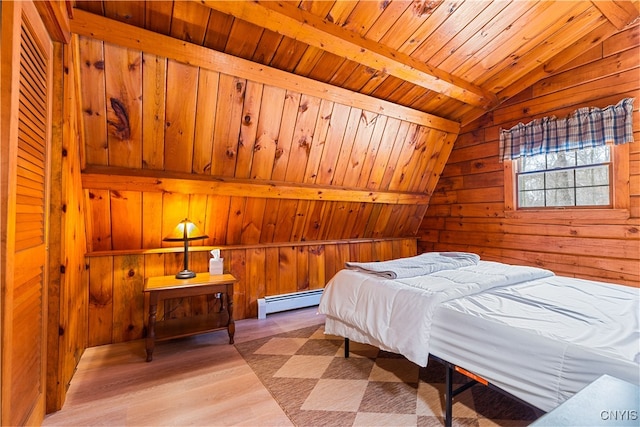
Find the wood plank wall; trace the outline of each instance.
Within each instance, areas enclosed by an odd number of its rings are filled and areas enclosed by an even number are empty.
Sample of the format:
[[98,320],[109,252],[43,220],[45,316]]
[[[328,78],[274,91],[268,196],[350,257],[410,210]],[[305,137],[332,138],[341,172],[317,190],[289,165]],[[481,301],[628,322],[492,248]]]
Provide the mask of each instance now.
[[[639,41],[639,27],[635,26],[620,33],[585,53],[547,78],[530,87],[491,114],[462,130],[439,182],[419,232],[419,252],[430,250],[466,250],[476,252],[486,259],[540,266],[551,269],[559,274],[640,287],[640,116],[638,112],[640,102],[638,58],[640,54]],[[583,106],[607,107],[627,97],[634,97],[634,143],[615,147],[617,166],[627,178],[617,183],[616,197],[618,208],[610,211],[577,210],[545,212],[510,212],[510,194],[505,194],[505,176],[510,176],[498,159],[500,128],[508,129],[520,122],[526,123],[535,118],[552,115],[563,117]]]
[[[85,197],[89,276],[88,346],[142,338],[144,317],[142,287],[146,277],[176,273],[182,262],[180,244],[164,242],[163,237],[187,216],[209,237],[196,242],[192,262],[195,271],[207,271],[208,247],[222,247],[226,271],[237,276],[234,319],[257,316],[257,298],[321,287],[348,260],[359,261],[416,255],[415,235],[460,127],[457,123],[322,83],[249,62],[77,10],[71,27],[80,32],[78,66],[81,124],[82,187]],[[189,315],[207,306],[203,301],[167,308],[172,315]]]
[[[269,295],[276,295],[306,290],[323,288],[329,279],[350,260],[375,261],[416,255],[417,242],[415,238],[378,240],[365,239],[346,241],[325,241],[271,245],[251,245],[221,248],[221,256],[224,261],[224,270],[234,275],[239,280],[234,286],[234,316],[235,320],[257,316],[257,299]],[[147,314],[142,290],[146,276],[171,275],[182,269],[183,257],[182,250],[160,249],[143,251],[94,252],[88,255],[89,275],[89,306],[88,347],[137,339],[144,337]],[[165,316],[172,318],[201,314],[208,311],[207,296],[181,300],[169,300],[158,308],[158,318]],[[197,272],[207,272],[210,247],[194,247],[190,252],[190,268]]]
[[54,74],[52,142],[50,219],[49,263],[48,306],[47,379],[47,413],[59,410],[64,404],[66,391],[87,343],[88,312],[86,254],[87,250],[85,226],[84,194],[81,183],[80,153],[80,141],[78,137],[78,107],[75,80],[76,70],[73,66],[73,55],[77,55],[77,37],[72,37],[70,45],[54,44]]
[[[80,45],[84,151],[83,185],[87,193],[89,251],[170,247],[161,240],[182,218],[189,217],[209,236],[204,244],[227,245],[354,238],[398,237],[415,235],[432,191],[449,154],[459,126],[443,119],[429,125],[399,118],[401,113],[377,114],[379,100],[370,99],[370,111],[335,101],[330,94],[337,89],[324,84],[328,97],[322,98],[198,67],[81,36]],[[142,184],[131,185],[140,170],[154,179]],[[159,187],[171,178],[179,183],[172,188]],[[188,181],[198,179],[209,184],[195,188]],[[116,171],[125,180],[115,180]],[[425,124],[430,116],[422,114]]]

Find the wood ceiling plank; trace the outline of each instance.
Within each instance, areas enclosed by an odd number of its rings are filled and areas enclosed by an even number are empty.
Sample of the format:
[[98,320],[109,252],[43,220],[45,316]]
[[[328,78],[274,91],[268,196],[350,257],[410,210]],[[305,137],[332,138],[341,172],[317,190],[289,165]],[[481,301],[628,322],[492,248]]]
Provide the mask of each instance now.
[[377,119],[381,116],[362,111],[359,118],[357,132],[348,158],[347,169],[341,184],[348,187],[357,187],[360,180],[361,175],[366,175],[362,172],[366,171],[367,178],[370,169],[364,169],[371,145],[377,143],[377,141],[372,141],[372,137],[375,130]]
[[445,1],[440,5],[414,34],[403,45],[398,47],[398,50],[411,55],[418,59],[426,61],[442,44],[437,44],[437,39],[442,39],[447,40],[451,38],[465,27],[467,22],[480,13],[481,10],[487,7],[488,2],[471,2]]
[[[331,77],[327,83],[355,91],[354,87],[361,88],[365,81],[354,84],[350,82],[355,82],[362,77],[362,73],[358,71],[359,65],[353,61],[344,61]],[[372,77],[373,72],[367,72],[367,79]],[[364,66],[359,68],[365,70]]]
[[104,46],[105,58],[104,62],[106,82],[107,122],[108,164],[113,166],[134,167],[141,167],[142,160],[142,54],[138,51],[132,50],[109,44]]
[[381,189],[381,183],[386,170],[387,170],[388,162],[392,152],[395,138],[399,131],[401,123],[399,120],[392,118],[386,118],[386,121],[378,147],[377,153],[369,176],[366,185],[362,186],[373,190],[377,190]]
[[270,64],[271,66],[284,71],[292,72],[300,61],[308,46],[304,43],[292,39],[288,37],[284,37]]
[[157,1],[146,2],[145,15],[145,28],[149,30],[164,34],[169,34],[171,27],[171,19],[173,12],[173,0],[155,0]]
[[431,67],[404,54],[375,41],[355,37],[353,33],[286,3],[266,2],[224,2],[201,0],[203,4],[220,11],[228,13],[240,19],[255,23],[282,34],[316,47],[330,51],[339,56],[354,60],[400,78],[442,93],[446,95],[483,108],[490,108],[497,101],[491,93],[438,69]]
[[393,147],[390,153],[388,161],[381,180],[379,188],[383,190],[390,190],[390,184],[398,164],[399,164],[399,159],[404,148],[404,142],[408,135],[410,130],[413,126],[413,124],[406,122],[402,122],[398,131],[394,136]]
[[242,114],[244,98],[247,81],[233,76],[221,74],[219,82],[218,99],[213,146],[213,154],[212,159],[211,174],[221,176],[232,177],[235,172],[238,147],[238,139],[240,132],[240,128],[242,121]]
[[252,61],[264,64],[270,64],[274,57],[279,46],[284,38],[283,36],[269,30],[263,31],[259,42],[252,56]]
[[[471,34],[464,34],[470,37],[456,49],[455,55],[449,55],[442,61],[438,64],[440,68],[458,76],[461,75],[460,69],[470,62],[475,63],[482,60],[486,56],[483,52],[487,44],[495,43],[498,38],[503,42],[507,43],[516,32],[512,30],[513,23],[533,7],[536,2],[530,1],[517,1],[510,4],[509,7],[497,11],[496,15],[489,20],[485,22],[481,28],[477,29]],[[480,18],[487,19],[482,14]],[[498,43],[498,49],[503,49]],[[505,47],[503,51],[509,51]],[[550,2],[542,2],[544,3],[553,4]],[[497,48],[493,46],[493,51]]]
[[214,134],[214,127],[216,120],[219,81],[220,77],[219,73],[204,69],[200,69],[198,78],[197,103],[195,112],[196,116],[192,172],[197,173],[209,174],[212,164],[212,158]]
[[348,172],[348,167],[351,153],[353,149],[359,142],[356,138],[358,128],[362,118],[362,110],[352,108],[349,113],[349,117],[345,131],[342,138],[336,164],[334,168],[331,183],[333,185],[344,186],[344,179]]
[[288,154],[288,161],[284,180],[291,182],[303,182],[310,151],[312,146],[319,143],[314,134],[315,126],[319,111],[321,100],[317,98],[302,95],[300,102],[295,125],[295,131],[293,135],[291,145]]
[[318,82],[269,67],[259,66],[254,63],[203,47],[188,43],[111,20],[76,9],[71,23],[72,31],[78,34],[106,41],[116,44],[171,58],[182,62],[216,71],[228,73],[297,92],[302,92],[347,105],[354,106],[373,112],[418,123],[450,132],[459,132],[459,124],[443,118],[357,93]]
[[334,175],[336,165],[342,144],[345,130],[346,130],[351,109],[347,106],[336,104],[331,115],[329,129],[326,139],[324,141],[324,146],[320,163],[316,179],[316,183],[323,185],[330,185]]
[[235,18],[217,11],[212,10],[210,16],[205,37],[204,46],[222,52],[224,51]]
[[[566,26],[562,28],[546,41],[544,46],[539,46],[513,61],[507,69],[497,74],[485,83],[489,87],[495,87],[502,92],[501,98],[507,93],[515,94],[534,83],[533,79],[538,80],[543,75],[550,75],[554,71],[547,66],[539,66],[532,73],[527,64],[532,60],[544,63],[555,58],[563,65],[578,56],[591,46],[601,43],[604,38],[608,38],[616,31],[613,26],[607,27],[597,26],[593,33],[585,35],[582,28],[593,28],[602,18],[594,8],[590,8],[574,18],[575,26]],[[567,47],[566,40],[578,40],[571,45]],[[524,76],[528,76],[525,80],[520,80]],[[527,86],[522,85],[526,80]],[[611,29],[610,33],[607,28]],[[585,49],[581,51],[577,49]]]
[[247,58],[251,58],[253,55],[264,31],[262,28],[252,23],[246,21],[235,19],[227,40],[224,52],[238,57]]
[[[249,81],[246,88],[244,99],[242,117],[242,125],[240,129],[236,166],[234,176],[238,178],[250,178],[251,170],[255,150],[258,121],[261,113],[262,98],[264,85]],[[264,107],[270,109],[269,105]]]
[[510,4],[507,2],[499,1],[490,3],[473,1],[464,3],[454,11],[448,19],[439,27],[437,32],[435,32],[420,45],[413,55],[418,58],[435,66],[439,66],[448,58],[456,54],[461,46],[474,36],[494,18],[499,13]]
[[334,103],[326,100],[322,100],[320,106],[313,135],[315,143],[312,144],[309,153],[304,178],[304,183],[316,183],[318,172],[324,149],[325,143],[330,126]]
[[374,165],[383,148],[384,139],[383,138],[388,119],[386,116],[378,115],[377,116],[369,119],[369,121],[373,123],[374,128],[371,137],[367,151],[364,155],[364,159],[362,162],[362,173],[359,174],[358,181],[353,185],[357,188],[368,188],[369,180],[374,169]]
[[190,42],[195,44],[202,45],[204,41],[209,17],[211,10],[195,2],[175,1],[172,16],[170,35],[176,38]]
[[349,17],[358,4],[358,2],[354,1],[336,1],[333,5],[330,11],[327,13],[326,18],[328,21],[333,23],[337,25],[341,25],[346,22]]
[[308,46],[305,50],[301,56],[293,71],[294,73],[308,77],[316,65],[318,65],[322,68],[321,58],[326,52],[319,48],[312,46]]
[[192,172],[193,164],[194,140],[198,79],[198,69],[169,59],[167,67],[167,80],[165,120],[164,163],[165,170],[180,172]]
[[406,204],[425,203],[429,196],[423,193],[390,191],[361,190],[335,186],[294,184],[270,181],[244,180],[215,176],[195,176],[191,174],[118,168],[88,167],[82,174],[83,187],[93,193],[101,190],[153,192],[192,194],[203,194],[224,196],[245,197],[248,193],[253,197],[260,197],[269,199],[316,200],[394,204]]
[[79,50],[80,54],[79,63],[79,77],[83,89],[80,93],[84,126],[82,130],[85,143],[85,161],[89,164],[108,165],[108,156],[105,85],[103,41],[83,37],[79,38]]
[[271,179],[272,172],[276,159],[276,152],[278,147],[280,126],[282,119],[286,94],[285,90],[271,86],[265,85],[262,98],[262,104],[260,111],[254,155],[254,160],[252,164],[250,175],[251,179]]
[[138,0],[134,1],[103,1],[104,15],[106,17],[140,27],[144,27],[145,23],[145,0]]
[[[441,0],[431,2],[415,2],[403,12],[400,16],[388,15],[383,13],[377,21],[383,26],[390,25],[389,29],[378,41],[387,46],[396,49],[408,42],[419,28],[427,25],[427,23],[441,4]],[[379,22],[387,19],[388,23]]]
[[144,137],[142,141],[142,167],[154,169],[164,169],[164,137],[165,133],[166,79],[167,60],[156,55],[144,53],[143,56],[143,90],[142,94],[143,98],[143,133]]
[[278,143],[275,153],[275,157],[271,175],[271,179],[275,181],[284,181],[288,165],[289,154],[293,143],[293,139],[296,129],[296,122],[302,96],[301,94],[294,92],[287,91],[285,97],[284,104],[278,137]]
[[86,0],[76,0],[76,6],[85,11],[95,14],[100,15],[104,15],[104,1]]
[[639,15],[638,4],[640,4],[638,1],[597,0],[592,2],[595,7],[599,9],[602,14],[619,30],[621,30],[638,19]]
[[[370,94],[380,83],[385,81],[389,76],[376,70],[375,69],[358,64],[356,69],[345,83],[345,87],[363,94]],[[368,91],[364,89],[368,87]]]
[[379,17],[389,5],[389,2],[385,1],[358,1],[356,5],[343,22],[334,21],[335,25],[340,25],[347,30],[364,36],[368,30],[369,31]]
[[321,81],[326,83],[330,77],[334,75],[340,68],[343,63],[346,62],[343,58],[328,52],[323,52],[318,62],[308,75],[308,77],[316,80]]
[[414,2],[410,0],[396,0],[386,4],[380,15],[373,22],[369,29],[365,32],[361,32],[361,34],[372,40],[379,41],[387,34],[391,31],[393,31],[394,24]]
[[[576,16],[583,14],[587,9],[588,2],[560,2],[550,7],[551,2],[543,2],[538,8],[528,10],[521,18],[514,22],[508,33],[515,31],[519,37],[512,37],[509,33],[504,37],[500,36],[485,45],[477,54],[478,59],[475,64],[469,61],[456,71],[462,73],[465,77],[483,84],[499,71],[509,67],[514,58],[525,56],[528,51],[546,43],[554,38],[554,35]],[[557,41],[559,50],[562,50],[572,43],[573,39],[564,38]]]

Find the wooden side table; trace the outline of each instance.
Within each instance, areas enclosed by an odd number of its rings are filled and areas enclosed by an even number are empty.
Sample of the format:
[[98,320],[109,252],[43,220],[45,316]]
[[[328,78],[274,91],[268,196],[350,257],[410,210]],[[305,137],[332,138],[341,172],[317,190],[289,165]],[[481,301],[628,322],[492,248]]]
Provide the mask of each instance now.
[[[195,278],[185,279],[178,279],[173,276],[164,276],[150,277],[146,279],[143,291],[149,293],[149,310],[148,329],[146,339],[146,362],[151,362],[156,340],[160,341],[214,331],[222,329],[227,329],[229,337],[229,345],[234,343],[235,324],[233,318],[233,285],[237,280],[232,274],[211,275],[207,272],[197,274]],[[175,298],[180,298],[212,294],[220,301],[220,313],[188,317],[156,321],[157,305],[160,300]]]

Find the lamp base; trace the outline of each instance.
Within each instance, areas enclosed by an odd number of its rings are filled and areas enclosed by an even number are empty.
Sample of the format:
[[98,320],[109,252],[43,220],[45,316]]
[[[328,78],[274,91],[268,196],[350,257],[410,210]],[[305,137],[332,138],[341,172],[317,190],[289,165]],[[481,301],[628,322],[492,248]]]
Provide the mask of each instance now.
[[185,279],[192,278],[196,277],[196,273],[192,271],[188,270],[183,270],[176,274],[175,277],[178,279]]

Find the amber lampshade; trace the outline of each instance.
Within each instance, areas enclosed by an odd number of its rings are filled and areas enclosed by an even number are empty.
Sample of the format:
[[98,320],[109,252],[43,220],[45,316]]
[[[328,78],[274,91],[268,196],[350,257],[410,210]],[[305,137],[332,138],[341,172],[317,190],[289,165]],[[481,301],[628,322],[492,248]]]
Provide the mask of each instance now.
[[163,239],[164,241],[175,242],[179,241],[184,242],[184,269],[176,274],[175,278],[182,279],[194,278],[196,274],[188,269],[188,242],[194,240],[204,239],[208,237],[192,222],[185,218]]

